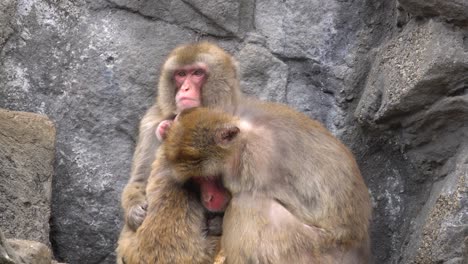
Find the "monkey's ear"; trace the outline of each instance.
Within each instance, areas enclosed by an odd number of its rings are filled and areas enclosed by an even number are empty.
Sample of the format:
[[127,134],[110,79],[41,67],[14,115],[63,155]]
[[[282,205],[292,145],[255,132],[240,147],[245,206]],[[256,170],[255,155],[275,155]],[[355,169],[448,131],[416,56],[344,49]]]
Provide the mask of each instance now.
[[231,127],[226,127],[220,128],[216,131],[215,135],[215,139],[216,144],[220,145],[224,145],[229,143],[230,142],[239,134],[240,130],[238,127],[234,126],[229,126]]

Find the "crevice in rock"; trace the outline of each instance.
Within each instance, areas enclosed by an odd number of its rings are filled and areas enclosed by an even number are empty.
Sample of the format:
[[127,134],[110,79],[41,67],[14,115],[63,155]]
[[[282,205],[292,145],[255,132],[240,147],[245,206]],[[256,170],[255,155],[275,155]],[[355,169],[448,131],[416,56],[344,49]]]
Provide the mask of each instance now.
[[272,55],[286,63],[287,62],[309,62],[317,64],[321,64],[321,62],[315,59],[301,56],[296,57],[292,56],[286,56],[283,54],[272,52]]
[[229,36],[235,36],[235,33],[221,25],[214,19],[211,18],[205,14],[198,8],[189,2],[185,0],[180,0],[184,3],[194,10],[194,11],[202,17],[206,19],[217,29],[224,32]]
[[[159,18],[143,14],[139,11],[126,6],[119,5],[115,3],[110,0],[105,0],[109,5],[109,7],[100,8],[103,9],[114,9],[123,11],[138,15],[145,19],[152,21],[162,21],[170,24],[177,25],[170,22],[163,20]],[[98,8],[96,11],[100,11]]]
[[213,20],[206,16],[192,5],[184,1],[183,2],[190,6],[193,10],[209,21],[216,29],[221,31],[226,32],[226,35],[222,35],[214,34],[206,32],[203,32],[194,28],[186,26],[182,24],[175,22],[168,21],[161,18],[147,15],[143,14],[139,11],[126,6],[119,5],[115,3],[110,0],[105,0],[110,6],[102,8],[95,10],[98,11],[109,9],[113,9],[117,10],[131,13],[139,16],[149,21],[160,21],[170,25],[180,27],[187,30],[193,31],[197,36],[195,41],[199,41],[205,37],[210,37],[222,39],[226,40],[235,39],[239,38],[235,34],[225,29],[219,25]]
[[453,97],[467,95],[468,93],[468,81],[466,81],[456,86],[455,88],[448,92],[447,96],[449,97]]
[[240,0],[239,13],[239,23],[238,21],[239,29],[239,33],[243,34],[252,30],[255,30],[255,16],[256,4],[256,0]]
[[468,52],[468,32],[463,38],[463,43],[464,51],[467,52]]
[[105,260],[113,253],[109,252],[108,254],[104,255],[95,262],[91,263],[92,264],[108,263]]

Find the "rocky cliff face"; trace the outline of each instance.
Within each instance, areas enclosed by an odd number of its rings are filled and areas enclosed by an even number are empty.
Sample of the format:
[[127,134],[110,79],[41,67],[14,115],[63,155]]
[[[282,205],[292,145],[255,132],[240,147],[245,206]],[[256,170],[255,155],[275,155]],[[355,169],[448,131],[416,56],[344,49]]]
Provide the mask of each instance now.
[[138,123],[144,112],[154,101],[159,68],[168,52],[178,44],[204,39],[214,41],[236,56],[241,66],[243,91],[266,100],[284,102],[321,121],[354,151],[370,190],[374,202],[373,251],[377,263],[462,263],[468,256],[467,234],[468,117],[468,2],[464,0],[368,0],[364,1],[326,0],[255,1],[239,0],[160,0],[75,0],[3,0],[0,7],[0,108],[46,114],[55,122],[57,131],[55,171],[52,196],[52,221],[50,237],[56,258],[71,263],[113,263],[115,243],[121,226],[120,193],[128,178]]

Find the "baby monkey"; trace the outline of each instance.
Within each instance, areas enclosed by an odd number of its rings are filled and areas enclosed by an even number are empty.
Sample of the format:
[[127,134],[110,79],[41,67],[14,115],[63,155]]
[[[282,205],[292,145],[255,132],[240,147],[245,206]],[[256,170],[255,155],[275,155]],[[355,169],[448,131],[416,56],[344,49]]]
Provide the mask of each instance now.
[[321,124],[286,106],[267,102],[247,101],[240,105],[234,115],[206,108],[196,108],[183,111],[169,129],[161,154],[170,175],[178,182],[185,182],[195,178],[200,186],[202,203],[208,210],[220,210],[225,200],[217,182],[221,180],[232,196],[224,216],[221,244],[226,258],[224,263],[329,263],[364,264],[370,262],[369,237],[369,224],[371,216],[371,205],[368,191],[354,158],[348,149],[327,131]]
[[[136,232],[122,232],[119,243],[117,264],[182,264],[187,263],[212,264],[218,252],[222,221],[222,213],[227,206],[230,196],[219,180],[207,176],[202,178],[197,175],[190,178],[183,178],[173,177],[172,170],[165,157],[165,149],[160,149],[157,153],[158,157],[154,161],[146,190],[148,201],[147,216]],[[172,138],[164,141],[163,145],[171,142]]]

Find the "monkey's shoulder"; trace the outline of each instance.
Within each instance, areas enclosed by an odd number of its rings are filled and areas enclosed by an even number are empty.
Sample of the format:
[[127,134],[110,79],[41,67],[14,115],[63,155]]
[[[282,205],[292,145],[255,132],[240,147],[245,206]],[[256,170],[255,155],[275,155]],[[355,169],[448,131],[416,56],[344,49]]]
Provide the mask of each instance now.
[[237,115],[244,120],[251,120],[258,123],[270,123],[275,127],[279,126],[288,129],[289,127],[305,129],[312,129],[320,131],[322,133],[329,134],[329,132],[322,123],[291,107],[283,103],[262,101],[249,98],[245,100],[245,102],[238,107]]

